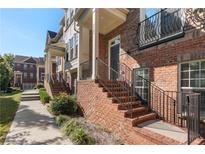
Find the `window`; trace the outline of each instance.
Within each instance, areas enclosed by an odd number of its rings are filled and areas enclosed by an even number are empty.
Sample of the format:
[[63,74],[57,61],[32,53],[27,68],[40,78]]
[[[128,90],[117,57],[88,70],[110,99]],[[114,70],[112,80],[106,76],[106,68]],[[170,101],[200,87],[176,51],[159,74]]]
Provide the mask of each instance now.
[[193,62],[185,63],[181,64],[181,87],[188,88],[205,88],[205,61],[195,61]]
[[73,55],[73,49],[74,48],[70,49],[70,59],[72,60],[74,58]]
[[28,67],[28,65],[26,64],[24,64],[24,69],[27,69]]
[[[205,60],[200,60],[202,61],[193,61],[181,64],[181,70],[180,74],[181,78],[181,88],[182,92],[196,92],[201,94],[200,114],[201,118],[201,119],[205,119]],[[185,110],[185,104],[182,100],[182,112],[186,111]]]
[[142,79],[144,79],[148,80],[149,76],[149,70],[146,68],[138,68],[140,69],[135,69],[134,72],[134,82],[135,92],[137,96],[141,97],[142,101],[143,100],[146,104],[148,100],[148,85],[145,80]]
[[26,78],[27,80],[27,73],[25,73],[23,75],[25,80]]
[[75,33],[75,57],[79,56],[78,55],[78,35],[79,34]]
[[33,79],[34,75],[33,77],[33,73],[30,73],[30,78]]
[[41,73],[41,81],[44,81],[45,74],[43,73]]
[[69,39],[70,45],[70,49],[72,49],[74,44],[73,45],[74,41],[73,43],[73,37],[71,37],[70,41]]
[[19,67],[22,65],[19,63],[16,64],[18,68]]

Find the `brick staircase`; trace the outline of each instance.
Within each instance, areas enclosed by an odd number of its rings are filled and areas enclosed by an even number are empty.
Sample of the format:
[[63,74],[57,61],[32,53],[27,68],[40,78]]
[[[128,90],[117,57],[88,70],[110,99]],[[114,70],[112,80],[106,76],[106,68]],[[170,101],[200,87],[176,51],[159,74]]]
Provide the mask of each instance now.
[[63,92],[64,92],[68,94],[69,94],[69,89],[63,84],[65,83],[59,82],[53,82],[55,83],[50,83],[50,85],[51,91],[53,96],[56,96]]
[[124,113],[124,117],[128,119],[131,122],[132,126],[135,126],[139,124],[147,121],[156,119],[157,115],[156,113],[149,111],[147,107],[143,105],[140,99],[135,96],[131,96],[127,90],[123,88],[119,82],[124,82],[122,81],[107,81],[102,84],[99,81],[99,86],[103,88],[103,92],[106,92],[108,98],[111,98],[112,102],[113,103],[117,104],[117,109],[120,111]]

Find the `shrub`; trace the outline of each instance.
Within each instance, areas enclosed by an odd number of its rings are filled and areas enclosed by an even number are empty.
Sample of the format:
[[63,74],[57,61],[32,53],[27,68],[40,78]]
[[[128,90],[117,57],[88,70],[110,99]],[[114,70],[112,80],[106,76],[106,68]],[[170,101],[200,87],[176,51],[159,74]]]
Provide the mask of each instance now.
[[36,87],[37,89],[44,88],[44,85],[40,83],[36,85]]
[[76,112],[77,110],[77,106],[76,101],[73,97],[69,96],[65,93],[61,93],[61,94],[55,97],[54,98],[52,102],[50,107],[52,112],[54,112],[52,113],[56,115],[63,114],[72,114]]
[[74,129],[74,130],[70,136],[72,141],[76,144],[90,145],[95,144],[96,141],[95,140],[92,136],[91,138],[88,134],[84,133],[86,132],[82,129],[84,128],[78,128]]
[[44,88],[43,88],[39,89],[39,91],[40,99],[43,104],[48,103],[49,103],[50,97],[47,93]]
[[65,135],[69,136],[72,141],[76,144],[83,144],[85,145],[90,144],[94,144],[96,143],[95,139],[87,134],[86,133],[83,128],[82,128],[78,122],[73,119],[70,118],[70,117],[62,115],[61,115],[56,118],[56,122],[59,127],[60,125],[62,129],[65,134]]
[[67,136],[70,136],[73,131],[74,133],[74,130],[78,128],[78,123],[76,121],[72,120],[67,120],[69,121],[65,122],[62,128],[64,132]]
[[70,117],[64,115],[60,115],[56,117],[56,124],[61,127],[66,121],[70,120]]

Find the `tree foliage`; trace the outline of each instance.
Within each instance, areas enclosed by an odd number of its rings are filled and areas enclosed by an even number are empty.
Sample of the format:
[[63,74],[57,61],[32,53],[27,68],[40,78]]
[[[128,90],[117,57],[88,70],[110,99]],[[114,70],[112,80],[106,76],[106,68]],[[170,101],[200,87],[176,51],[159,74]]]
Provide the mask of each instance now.
[[13,66],[14,56],[11,54],[4,54],[2,57],[0,54],[0,90],[7,90],[7,89],[10,85],[11,81],[12,83],[13,75]]

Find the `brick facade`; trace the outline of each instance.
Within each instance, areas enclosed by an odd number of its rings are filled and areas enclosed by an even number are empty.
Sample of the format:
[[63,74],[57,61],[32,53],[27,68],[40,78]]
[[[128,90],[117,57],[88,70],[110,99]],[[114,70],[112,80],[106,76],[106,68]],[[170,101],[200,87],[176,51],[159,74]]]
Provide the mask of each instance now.
[[124,118],[124,113],[121,111],[117,110],[117,104],[111,102],[113,101],[107,97],[107,93],[103,91],[102,87],[99,87],[98,83],[92,80],[83,80],[77,82],[77,90],[78,102],[83,112],[85,117],[92,122],[98,124],[119,136],[125,143],[126,144],[180,144],[180,143],[174,140],[147,130],[137,127],[132,127],[131,123],[128,119]]

